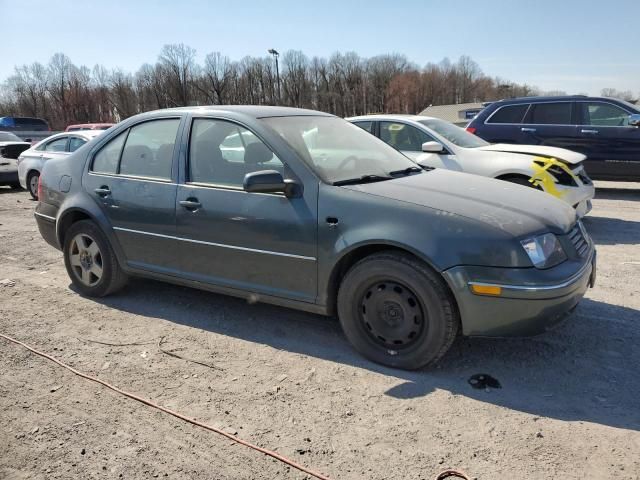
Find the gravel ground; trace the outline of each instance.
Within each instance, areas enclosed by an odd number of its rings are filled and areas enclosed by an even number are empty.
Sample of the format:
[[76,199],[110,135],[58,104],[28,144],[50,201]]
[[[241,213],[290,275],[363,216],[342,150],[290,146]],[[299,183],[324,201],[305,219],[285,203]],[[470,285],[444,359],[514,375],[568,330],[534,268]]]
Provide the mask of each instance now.
[[[599,246],[598,282],[567,322],[552,332],[530,339],[459,339],[435,369],[409,373],[373,365],[350,350],[336,320],[145,280],[135,280],[120,294],[101,300],[83,298],[71,290],[60,253],[43,243],[32,215],[35,204],[26,193],[0,188],[0,331],[48,352],[83,371],[292,458],[335,479],[429,479],[446,467],[462,468],[477,479],[640,479],[640,185],[601,183],[586,225]],[[132,478],[261,479],[306,477],[270,458],[154,410],[81,378],[0,338],[0,478]],[[502,389],[474,390],[466,380],[475,373],[489,373],[500,381]],[[162,348],[207,366],[165,355],[157,344],[164,337]]]

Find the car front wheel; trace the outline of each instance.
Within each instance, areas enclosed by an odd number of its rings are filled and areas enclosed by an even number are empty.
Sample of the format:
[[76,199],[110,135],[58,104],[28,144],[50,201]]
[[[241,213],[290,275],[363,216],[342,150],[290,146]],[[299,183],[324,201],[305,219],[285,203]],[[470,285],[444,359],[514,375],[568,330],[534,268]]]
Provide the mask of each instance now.
[[67,271],[76,289],[81,293],[88,296],[97,297],[105,296],[118,290],[124,286],[127,279],[126,275],[122,270],[112,249],[105,235],[95,223],[89,220],[82,220],[72,225],[66,233],[64,245],[64,258]]
[[434,363],[444,355],[454,341],[458,329],[459,321],[455,300],[441,277],[420,261],[408,255],[391,251],[372,255],[356,263],[345,275],[338,293],[338,316],[345,334],[356,350],[372,361],[389,366],[407,369],[417,369]]

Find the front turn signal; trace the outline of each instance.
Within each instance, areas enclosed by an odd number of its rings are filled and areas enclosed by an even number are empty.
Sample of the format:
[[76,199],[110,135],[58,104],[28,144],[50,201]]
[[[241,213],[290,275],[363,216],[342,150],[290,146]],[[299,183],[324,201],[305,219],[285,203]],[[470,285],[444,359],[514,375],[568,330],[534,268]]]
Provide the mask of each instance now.
[[485,285],[472,284],[471,287],[472,292],[479,295],[500,296],[502,293],[502,287],[499,286]]

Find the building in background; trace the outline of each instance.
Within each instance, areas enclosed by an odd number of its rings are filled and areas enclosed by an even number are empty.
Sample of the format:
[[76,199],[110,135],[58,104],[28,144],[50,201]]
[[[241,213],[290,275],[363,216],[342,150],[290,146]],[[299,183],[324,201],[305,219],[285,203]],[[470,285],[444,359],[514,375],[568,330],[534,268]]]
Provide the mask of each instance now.
[[459,126],[465,126],[470,121],[486,106],[492,102],[486,102],[482,103],[465,103],[450,105],[444,105],[430,106],[418,114],[420,115],[434,117],[453,123]]

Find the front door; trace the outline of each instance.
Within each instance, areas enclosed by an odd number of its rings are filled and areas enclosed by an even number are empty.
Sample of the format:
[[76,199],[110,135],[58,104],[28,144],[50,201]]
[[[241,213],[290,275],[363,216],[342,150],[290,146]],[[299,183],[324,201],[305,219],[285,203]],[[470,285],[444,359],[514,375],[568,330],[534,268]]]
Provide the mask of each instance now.
[[599,179],[633,178],[640,179],[640,128],[629,125],[629,112],[618,106],[610,103],[598,101],[580,102],[581,124],[579,128],[579,147],[576,149],[587,155],[585,163],[588,174],[594,178]]
[[175,208],[177,168],[174,164],[174,148],[181,120],[177,117],[146,121],[135,125],[111,139],[94,155],[88,172],[83,179],[83,185],[88,194],[94,199],[108,218],[126,258],[127,265],[134,268],[174,275],[177,271],[175,228]]
[[255,293],[310,302],[315,302],[317,291],[317,188],[306,188],[301,198],[288,198],[281,194],[248,193],[243,190],[243,180],[247,173],[263,170],[276,170],[291,179],[293,174],[254,133],[240,125],[226,120],[207,118],[194,118],[191,125],[185,183],[178,186],[176,213],[182,274],[194,280]]

